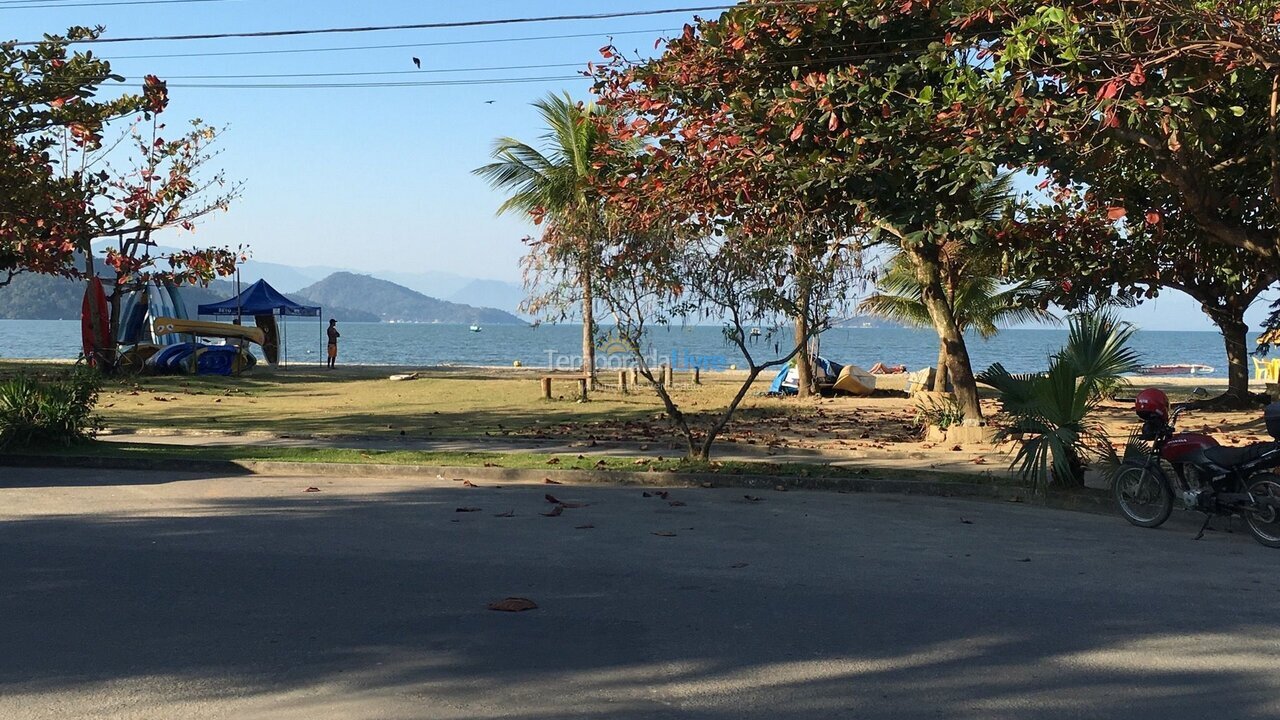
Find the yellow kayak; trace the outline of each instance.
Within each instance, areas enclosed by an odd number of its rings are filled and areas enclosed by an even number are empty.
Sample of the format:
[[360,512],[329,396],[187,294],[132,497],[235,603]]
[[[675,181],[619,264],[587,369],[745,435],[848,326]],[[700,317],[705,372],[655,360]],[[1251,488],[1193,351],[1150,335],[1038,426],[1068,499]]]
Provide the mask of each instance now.
[[161,336],[171,334],[189,334],[204,337],[212,337],[230,339],[244,339],[262,346],[265,340],[265,335],[262,329],[227,323],[223,323],[162,317],[155,320],[153,324],[153,331],[156,336]]

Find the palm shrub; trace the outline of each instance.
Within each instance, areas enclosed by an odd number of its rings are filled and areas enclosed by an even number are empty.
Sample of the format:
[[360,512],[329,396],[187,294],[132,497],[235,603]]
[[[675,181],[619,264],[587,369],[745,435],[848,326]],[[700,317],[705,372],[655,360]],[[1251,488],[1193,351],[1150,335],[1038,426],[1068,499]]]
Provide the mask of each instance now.
[[66,445],[87,438],[99,429],[101,423],[93,413],[101,386],[100,378],[96,373],[86,370],[77,370],[66,377],[52,380],[42,379],[23,374],[0,382],[0,448],[53,444]]
[[1103,390],[1119,381],[1122,374],[1139,369],[1139,356],[1127,346],[1136,329],[1107,311],[1094,311],[1073,316],[1070,321],[1067,345],[1051,358],[1047,373],[1013,375],[997,362],[977,377],[978,381],[997,389],[999,402],[1011,421],[1000,433],[1004,437],[1020,436],[1022,444],[1013,464],[1025,481],[1036,486],[1047,485],[1052,481],[1073,486],[1082,486],[1086,457],[1092,454],[1106,456],[1111,443],[1101,424],[1091,418],[1104,397]]

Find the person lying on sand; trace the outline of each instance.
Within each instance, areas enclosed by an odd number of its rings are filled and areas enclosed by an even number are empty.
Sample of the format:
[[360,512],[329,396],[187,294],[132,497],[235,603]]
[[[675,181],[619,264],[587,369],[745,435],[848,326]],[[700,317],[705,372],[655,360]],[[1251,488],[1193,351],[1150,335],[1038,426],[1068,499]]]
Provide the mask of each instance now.
[[906,366],[901,365],[885,366],[882,362],[878,362],[870,368],[868,372],[872,374],[879,375],[902,374],[907,372]]

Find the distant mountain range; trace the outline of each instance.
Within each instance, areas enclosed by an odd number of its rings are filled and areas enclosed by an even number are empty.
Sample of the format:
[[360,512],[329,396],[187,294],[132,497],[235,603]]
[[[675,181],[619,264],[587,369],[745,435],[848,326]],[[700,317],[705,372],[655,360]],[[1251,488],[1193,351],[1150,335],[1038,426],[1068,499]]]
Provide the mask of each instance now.
[[336,307],[344,307],[375,314],[384,321],[503,325],[523,325],[525,321],[505,311],[450,302],[427,296],[398,284],[371,276],[339,271],[316,283],[300,289],[296,295],[308,298],[315,304]]
[[445,272],[435,271],[410,272],[400,271],[358,272],[347,268],[319,266],[295,266],[252,260],[240,264],[241,279],[250,282],[263,278],[283,293],[299,292],[337,273],[346,273],[370,276],[393,283],[431,298],[479,308],[494,308],[519,316],[519,307],[527,295],[521,283],[471,278]]
[[[285,292],[292,299],[303,304],[323,306],[325,316],[351,322],[372,322],[385,321],[457,324],[524,324],[523,320],[505,311],[450,302],[427,296],[391,282],[346,272],[337,272],[296,292]],[[17,276],[9,286],[0,288],[0,319],[78,319],[84,290],[83,282],[48,276],[25,274]],[[218,302],[235,296],[235,282],[220,279],[205,287],[185,287],[181,289],[184,301],[193,311],[197,305]],[[242,288],[247,286],[246,271],[242,268]]]

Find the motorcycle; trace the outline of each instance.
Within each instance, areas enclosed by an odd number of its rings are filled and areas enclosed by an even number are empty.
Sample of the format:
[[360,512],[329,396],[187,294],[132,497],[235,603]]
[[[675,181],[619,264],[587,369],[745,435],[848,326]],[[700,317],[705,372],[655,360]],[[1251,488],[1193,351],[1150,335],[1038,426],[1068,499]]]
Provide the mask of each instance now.
[[[1177,432],[1175,425],[1187,405],[1171,406],[1165,392],[1153,388],[1141,391],[1135,401],[1135,412],[1143,420],[1140,438],[1151,443],[1151,450],[1142,461],[1124,460],[1113,477],[1113,493],[1120,511],[1130,523],[1143,528],[1156,528],[1168,519],[1173,509],[1175,497],[1181,500],[1184,509],[1203,513],[1207,516],[1196,539],[1201,539],[1212,517],[1239,515],[1243,517],[1253,537],[1264,546],[1280,549],[1280,476],[1268,471],[1280,465],[1280,441],[1259,442],[1238,448],[1222,447],[1212,436],[1191,432]],[[1280,402],[1266,407],[1265,419],[1269,435],[1280,439]]]

